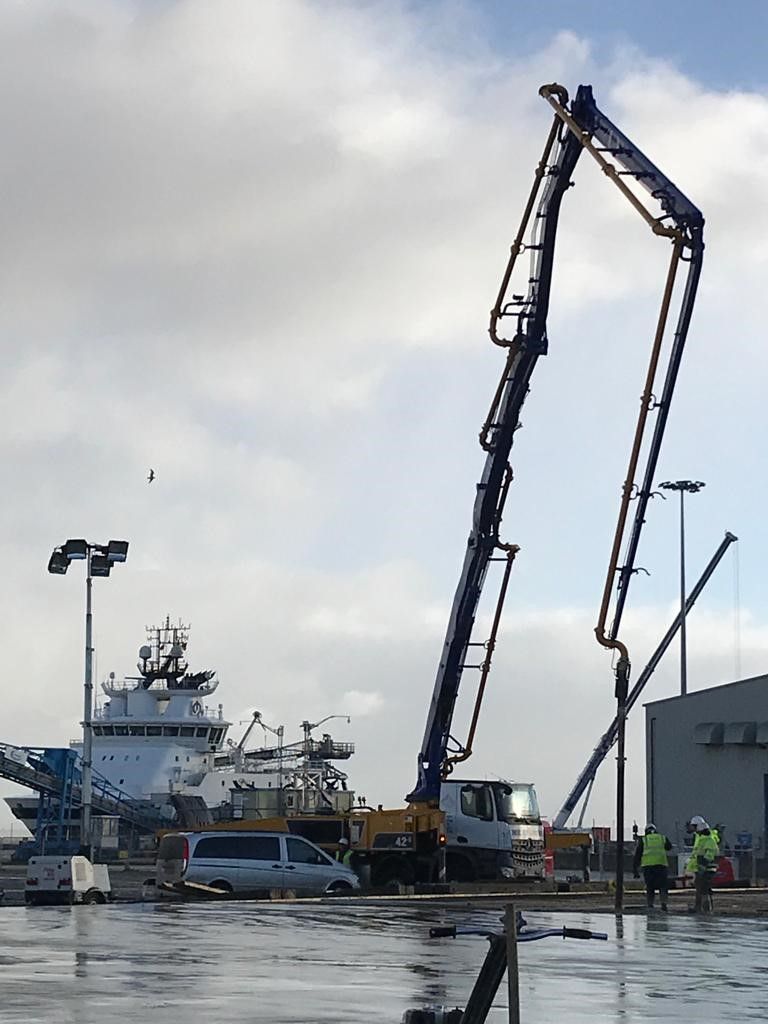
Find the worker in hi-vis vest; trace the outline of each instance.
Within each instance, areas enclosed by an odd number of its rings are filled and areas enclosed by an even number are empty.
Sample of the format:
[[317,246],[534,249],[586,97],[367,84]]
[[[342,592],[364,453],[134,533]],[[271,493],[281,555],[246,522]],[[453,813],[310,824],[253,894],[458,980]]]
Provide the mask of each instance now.
[[345,866],[352,869],[352,864],[353,852],[350,847],[349,841],[346,837],[342,837],[339,841],[339,848],[336,854],[336,860],[340,862]]
[[719,853],[719,841],[720,835],[718,830],[711,830],[704,817],[697,815],[691,818],[687,825],[687,832],[695,833],[695,837],[690,858],[686,866],[687,873],[693,875],[695,880],[695,897],[694,912],[699,913],[704,911],[704,897],[711,894],[712,882],[717,871],[717,861]]
[[639,869],[642,868],[646,889],[647,906],[650,910],[654,907],[655,895],[658,890],[662,912],[667,910],[668,878],[668,866],[667,853],[671,848],[671,843],[665,836],[659,833],[653,823],[646,824],[644,836],[638,838],[634,856],[634,875],[639,878]]

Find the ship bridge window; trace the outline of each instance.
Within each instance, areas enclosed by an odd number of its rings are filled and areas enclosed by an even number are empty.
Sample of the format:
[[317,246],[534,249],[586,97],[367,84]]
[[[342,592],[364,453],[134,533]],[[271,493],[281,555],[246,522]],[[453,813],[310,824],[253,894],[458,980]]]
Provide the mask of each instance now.
[[182,726],[180,729],[181,736],[186,737],[193,737],[195,731],[194,727],[188,726]]
[[210,740],[211,744],[217,744],[221,741],[223,734],[223,729],[212,729],[211,731]]
[[162,730],[161,726],[154,726],[148,725],[146,731],[147,736],[162,736]]
[[162,736],[179,736],[179,726],[162,726]]
[[115,735],[120,736],[128,736],[128,727],[124,725],[117,725],[113,728],[115,728]]
[[207,737],[208,733],[208,728],[204,727],[198,727],[196,730],[196,738],[203,738]]
[[145,736],[145,725],[129,725],[129,736]]
[[102,728],[103,727],[94,725],[92,726],[93,734],[97,736],[101,736],[102,734]]
[[102,728],[102,732],[104,736],[114,736],[114,727],[110,725],[104,725]]

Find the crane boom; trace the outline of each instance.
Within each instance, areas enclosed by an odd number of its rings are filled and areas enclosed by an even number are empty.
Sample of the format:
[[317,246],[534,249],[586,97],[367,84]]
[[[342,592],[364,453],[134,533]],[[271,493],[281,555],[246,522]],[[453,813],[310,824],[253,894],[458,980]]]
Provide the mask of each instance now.
[[[618,738],[618,714],[601,737],[588,761],[565,800],[553,823],[553,829],[564,829],[577,804],[594,780],[598,770]],[[627,696],[625,713],[629,712],[636,702],[682,625],[683,615],[679,612]],[[729,547],[738,537],[727,531],[725,536],[685,601],[684,609],[687,616]]]
[[[450,730],[455,704],[470,645],[478,604],[489,564],[497,548],[505,549],[508,567],[516,549],[499,541],[502,512],[512,476],[509,458],[522,407],[536,362],[547,350],[546,321],[550,294],[556,230],[561,201],[583,147],[570,131],[559,135],[559,123],[555,118],[535,178],[534,183],[491,320],[490,333],[495,342],[508,348],[508,358],[480,439],[487,454],[473,509],[472,524],[461,574],[453,602],[418,761],[418,780],[408,801],[438,801],[441,779],[449,768]],[[517,256],[526,250],[523,239],[538,197],[532,246],[533,260],[527,296],[515,298],[504,306],[507,285]],[[517,330],[510,343],[497,337],[497,323],[504,315],[515,315]],[[465,753],[468,743],[453,754],[460,758]],[[489,645],[485,661],[493,653]]]
[[[617,635],[647,505],[696,292],[703,252],[703,216],[681,191],[596,107],[590,86],[580,86],[572,103],[562,85],[543,86],[539,93],[553,106],[555,117],[491,315],[490,334],[493,342],[508,349],[506,364],[479,439],[487,457],[476,496],[466,554],[451,611],[418,760],[417,784],[407,800],[438,802],[441,783],[456,762],[468,758],[494,646],[498,623],[516,546],[503,543],[499,537],[503,508],[512,478],[509,456],[532,374],[539,356],[547,353],[547,323],[556,235],[561,202],[581,152],[586,149],[657,235],[672,241],[672,254],[629,463],[596,633],[599,643],[618,651],[617,693],[628,686],[630,656]],[[468,739],[463,745],[451,736],[451,722],[470,647],[481,647],[486,653],[477,667],[482,673]],[[472,640],[478,604],[489,565],[498,549],[507,563],[490,640],[478,643]],[[653,388],[679,262],[688,262],[688,275],[661,397],[657,402]],[[507,295],[517,257],[527,250],[533,255],[527,295]],[[657,409],[659,413],[649,449],[642,486],[635,482],[648,416]],[[623,566],[618,566],[632,499],[638,502]],[[649,210],[627,178],[642,186],[661,208],[660,216]],[[613,625],[606,635],[606,621],[616,573],[619,588]],[[502,318],[513,317],[517,327],[510,341],[498,334]],[[531,243],[523,242],[535,208]]]

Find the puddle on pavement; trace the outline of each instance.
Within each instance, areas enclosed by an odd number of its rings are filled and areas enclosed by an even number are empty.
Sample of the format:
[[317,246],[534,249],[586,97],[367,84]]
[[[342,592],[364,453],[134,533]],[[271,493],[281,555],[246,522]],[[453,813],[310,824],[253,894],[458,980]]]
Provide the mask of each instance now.
[[[8,909],[0,912],[0,1022],[42,1024],[101,1024],[108,1019],[124,1024],[176,1024],[180,1020],[209,1020],[221,1024],[262,1021],[274,1024],[398,1024],[405,1009],[429,1004],[464,1005],[487,948],[483,938],[429,940],[428,927],[442,923],[496,928],[500,909],[328,905],[267,907],[234,902],[226,906],[162,905],[60,908]],[[535,913],[525,910],[529,923],[549,927],[565,923],[609,932],[609,943],[551,939],[520,946],[521,1017],[526,1024],[615,1022],[695,1020],[698,1024],[765,1020],[767,1007],[765,955],[768,927],[759,921],[730,918],[705,920],[677,916],[625,917],[622,923],[607,915]],[[507,1020],[504,984],[488,1021],[498,1024]]]

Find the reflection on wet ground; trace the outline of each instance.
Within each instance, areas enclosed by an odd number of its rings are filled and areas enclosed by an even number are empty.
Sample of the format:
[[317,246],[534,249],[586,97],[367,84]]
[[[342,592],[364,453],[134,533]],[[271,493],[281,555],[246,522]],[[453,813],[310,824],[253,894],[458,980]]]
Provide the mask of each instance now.
[[[357,1024],[364,1021],[398,1024],[406,1008],[432,1004],[463,1005],[487,949],[483,938],[428,940],[428,927],[441,922],[492,928],[499,922],[499,908],[315,905],[269,907],[245,903],[221,905],[140,905],[101,907],[7,909],[0,916],[0,1022],[35,1024],[121,1024],[208,1021],[217,1023],[263,1021],[278,1024]],[[609,943],[549,940],[520,946],[522,1016],[525,1022],[613,1022],[694,1020],[698,1023],[765,1020],[768,1001],[765,984],[766,925],[755,920],[627,917],[621,923],[609,916],[568,914],[566,923],[609,932]],[[529,922],[549,926],[565,923],[563,916],[525,911]],[[507,1020],[504,985],[489,1019],[496,1024]]]

